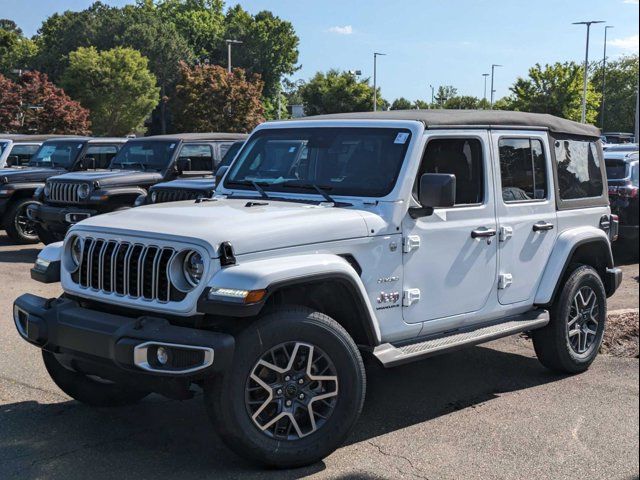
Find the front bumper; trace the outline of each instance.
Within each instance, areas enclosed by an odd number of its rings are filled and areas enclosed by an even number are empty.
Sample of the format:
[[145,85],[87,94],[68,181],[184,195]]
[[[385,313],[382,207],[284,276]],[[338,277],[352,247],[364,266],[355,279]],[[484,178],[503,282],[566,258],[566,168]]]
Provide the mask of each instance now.
[[[165,319],[153,317],[143,317],[135,318],[101,312],[82,307],[76,301],[66,298],[48,299],[25,293],[14,302],[14,322],[19,333],[26,341],[48,351],[65,356],[74,361],[95,366],[93,372],[91,366],[82,368],[84,372],[103,376],[105,370],[107,378],[119,376],[174,378],[179,377],[195,381],[211,377],[226,370],[231,362],[235,345],[234,338],[228,334],[172,325]],[[168,362],[163,365],[157,362],[159,346],[168,354]]]
[[37,223],[41,224],[45,228],[51,231],[65,233],[71,225],[85,219],[100,214],[97,210],[73,207],[57,207],[44,204],[30,205],[27,212],[30,219]]

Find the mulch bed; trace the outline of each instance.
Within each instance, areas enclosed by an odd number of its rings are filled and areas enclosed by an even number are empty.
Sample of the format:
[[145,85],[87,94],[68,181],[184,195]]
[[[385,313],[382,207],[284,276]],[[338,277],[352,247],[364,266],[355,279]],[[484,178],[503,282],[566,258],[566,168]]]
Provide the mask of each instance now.
[[638,309],[628,309],[609,312],[605,330],[603,343],[600,352],[611,356],[624,357],[639,358],[640,351],[639,346],[639,313]]

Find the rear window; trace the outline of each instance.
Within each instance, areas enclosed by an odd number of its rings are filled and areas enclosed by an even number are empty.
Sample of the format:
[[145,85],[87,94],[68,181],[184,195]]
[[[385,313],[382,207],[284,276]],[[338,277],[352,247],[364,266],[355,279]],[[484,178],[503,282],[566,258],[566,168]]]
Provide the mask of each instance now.
[[555,153],[557,165],[559,189],[560,198],[564,200],[570,200],[599,197],[603,195],[604,187],[601,172],[601,163],[595,142],[564,139],[555,142]]
[[610,180],[617,180],[626,178],[628,176],[627,171],[627,166],[626,162],[618,160],[605,160],[606,166],[607,178]]

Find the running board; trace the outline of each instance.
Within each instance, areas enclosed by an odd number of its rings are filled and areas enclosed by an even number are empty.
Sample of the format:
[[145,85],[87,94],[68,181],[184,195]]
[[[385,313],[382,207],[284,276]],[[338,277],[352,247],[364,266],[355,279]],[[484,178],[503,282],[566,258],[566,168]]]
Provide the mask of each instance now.
[[543,310],[536,310],[531,312],[513,317],[509,317],[498,323],[482,326],[472,330],[457,330],[446,335],[419,341],[415,343],[398,346],[389,343],[381,344],[374,349],[373,353],[385,367],[391,367],[419,359],[456,350],[464,347],[476,345],[504,337],[543,327],[548,324],[550,318],[548,312]]

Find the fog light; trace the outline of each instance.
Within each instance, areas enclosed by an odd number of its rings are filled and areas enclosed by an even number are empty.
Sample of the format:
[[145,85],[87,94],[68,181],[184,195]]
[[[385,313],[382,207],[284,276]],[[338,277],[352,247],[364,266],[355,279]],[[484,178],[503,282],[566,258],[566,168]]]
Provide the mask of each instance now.
[[166,348],[161,346],[157,348],[156,354],[157,360],[160,365],[165,365],[168,363],[169,359],[169,352]]

